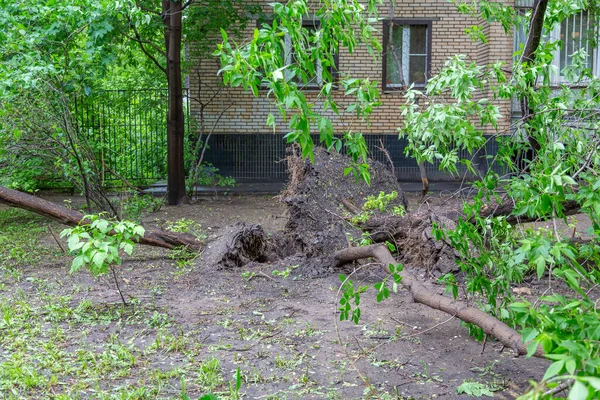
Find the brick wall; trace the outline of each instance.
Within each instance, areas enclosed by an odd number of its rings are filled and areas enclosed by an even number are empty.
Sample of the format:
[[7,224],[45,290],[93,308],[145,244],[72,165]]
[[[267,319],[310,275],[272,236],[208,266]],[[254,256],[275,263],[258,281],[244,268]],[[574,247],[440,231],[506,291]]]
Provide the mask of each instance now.
[[[395,9],[395,18],[410,19],[427,19],[432,21],[432,33],[431,69],[434,74],[442,67],[447,58],[457,54],[466,54],[469,59],[482,63],[489,63],[498,60],[510,62],[512,53],[512,38],[505,35],[501,27],[495,24],[490,25],[458,13],[455,6],[446,0],[398,0]],[[214,130],[214,134],[241,133],[271,133],[272,129],[265,124],[268,113],[278,115],[276,108],[266,96],[267,91],[263,91],[258,98],[240,88],[224,89],[216,95],[213,101],[204,108],[204,118],[209,129],[220,119]],[[404,102],[401,91],[390,91],[381,95],[382,105],[372,114],[370,127],[351,117],[337,117],[329,113],[334,123],[336,133],[342,133],[350,125],[353,131],[382,134],[396,134],[397,128],[402,125],[399,107]],[[216,60],[204,61],[190,76],[192,118],[200,119],[200,108],[196,99],[206,99],[214,95],[219,78],[215,75],[218,69]],[[360,48],[350,55],[345,49],[340,49],[339,60],[339,68],[342,73],[349,73],[358,78],[368,77],[372,80],[380,83],[382,79],[382,60],[374,60],[364,48]],[[489,45],[478,44],[470,40],[464,33],[465,28],[477,24],[482,25],[489,39]],[[504,117],[499,132],[508,127],[510,120],[510,101],[500,103]],[[389,19],[389,2],[380,8],[380,17]],[[342,106],[348,103],[344,98],[342,89],[337,89],[336,96]],[[287,132],[287,125],[278,119],[277,132]],[[307,99],[316,99],[317,91],[305,90]],[[250,22],[247,32],[249,38],[256,25]],[[378,23],[380,41],[381,38],[382,23]],[[486,128],[486,133],[495,133],[491,128]],[[265,9],[268,13],[269,6],[265,0]]]

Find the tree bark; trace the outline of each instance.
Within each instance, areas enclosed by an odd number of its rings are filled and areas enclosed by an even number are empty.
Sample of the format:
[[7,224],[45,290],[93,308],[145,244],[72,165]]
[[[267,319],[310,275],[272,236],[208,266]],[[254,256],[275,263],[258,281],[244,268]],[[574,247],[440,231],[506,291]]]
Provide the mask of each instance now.
[[[21,192],[3,187],[0,187],[0,202],[9,206],[24,209],[55,220],[63,224],[71,226],[75,226],[85,221],[83,214],[75,210],[71,210],[46,200]],[[138,243],[170,249],[180,246],[185,246],[197,250],[201,247],[201,243],[197,241],[193,235],[182,233],[169,232],[153,228],[145,228],[145,233],[144,237],[139,239]]]
[[[479,215],[483,218],[491,217],[506,216],[506,221],[511,224],[523,223],[536,221],[540,219],[539,217],[534,218],[529,217],[526,215],[518,216],[511,214],[514,210],[514,204],[509,198],[505,198],[501,204],[494,205],[490,205],[480,211]],[[577,214],[581,212],[581,207],[579,203],[573,200],[568,200],[562,203],[562,213],[564,216]],[[553,216],[549,215],[546,217],[550,218]]]
[[165,40],[167,59],[166,71],[168,84],[167,144],[168,164],[168,202],[171,206],[180,204],[185,195],[184,146],[185,123],[184,119],[182,82],[181,71],[182,12],[182,3],[172,0],[162,0],[162,15],[165,28]]
[[[498,339],[501,343],[510,348],[519,355],[527,355],[527,344],[523,343],[521,335],[516,331],[494,317],[478,309],[470,307],[463,303],[438,294],[429,290],[407,269],[403,269],[399,274],[402,278],[401,283],[411,294],[414,301],[455,316],[465,322],[473,324],[481,328],[485,333]],[[375,258],[379,263],[383,264],[389,273],[389,264],[396,264],[396,261],[384,244],[377,244],[368,246],[348,248],[337,252],[334,256],[338,266],[363,258]],[[533,356],[543,358],[544,354],[542,349],[538,347]]]
[[[520,62],[531,65],[535,59],[535,54],[539,46],[543,32],[543,28],[546,10],[548,4],[548,0],[536,0],[533,7],[533,10],[529,26],[529,32]],[[528,132],[527,124],[534,114],[534,110],[530,107],[527,95],[523,94],[520,100],[520,104],[522,115],[522,120]],[[528,139],[531,150],[531,154],[527,155],[522,155],[517,158],[530,157],[530,161],[534,159],[540,147],[539,143],[532,135],[528,134]],[[536,83],[530,79],[527,83],[527,87],[533,87]],[[524,160],[516,160],[521,164]]]

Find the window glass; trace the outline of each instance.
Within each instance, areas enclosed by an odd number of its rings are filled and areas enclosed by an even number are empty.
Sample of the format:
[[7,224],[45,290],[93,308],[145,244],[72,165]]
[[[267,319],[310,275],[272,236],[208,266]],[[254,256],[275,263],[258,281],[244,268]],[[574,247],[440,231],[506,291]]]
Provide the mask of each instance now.
[[572,54],[583,49],[587,52],[587,57],[586,68],[594,69],[593,60],[593,55],[594,51],[591,46],[591,42],[588,38],[592,28],[589,20],[587,10],[571,16],[561,22],[560,31],[560,39],[563,45],[559,52],[559,62],[558,66],[561,71],[566,67],[572,65]]
[[[386,71],[385,84],[385,88],[403,87],[403,83],[407,85],[424,86],[426,82],[426,78],[428,71],[428,63],[430,55],[429,42],[429,26],[420,24],[411,25],[407,24],[393,24],[391,42],[388,42],[386,54],[384,54]],[[385,35],[389,35],[389,25],[387,25]]]
[[[598,67],[596,58],[599,54],[593,46],[594,22],[587,11],[582,11],[563,20],[560,25],[555,27],[551,32],[547,33],[547,38],[553,41],[560,40],[562,44],[554,53],[553,64],[560,73],[553,73],[552,79],[553,83],[560,83],[564,68],[572,65],[573,61],[573,54],[583,49],[587,52],[585,67],[590,69],[594,75],[598,75]],[[514,50],[517,51],[523,48],[527,39],[526,33],[527,29],[526,25],[528,21],[523,20],[522,25],[515,30]],[[519,9],[519,14],[524,15],[526,11],[525,9]]]

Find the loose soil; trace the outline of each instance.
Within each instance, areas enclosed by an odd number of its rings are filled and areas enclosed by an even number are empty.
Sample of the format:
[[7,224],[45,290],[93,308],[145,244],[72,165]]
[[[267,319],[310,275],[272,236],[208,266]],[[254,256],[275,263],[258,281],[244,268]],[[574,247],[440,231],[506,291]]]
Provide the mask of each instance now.
[[[17,264],[9,261],[0,266],[0,309],[11,307],[21,311],[23,301],[29,305],[30,332],[39,332],[26,347],[6,346],[9,335],[16,337],[27,332],[24,327],[16,333],[9,324],[0,322],[0,343],[6,340],[0,352],[0,399],[13,393],[21,398],[51,398],[62,393],[71,398],[180,398],[184,384],[186,393],[192,400],[211,390],[221,398],[231,397],[230,382],[239,366],[242,378],[241,393],[248,399],[356,399],[360,398],[405,399],[461,399],[469,396],[457,394],[456,388],[466,381],[484,382],[499,399],[511,399],[526,391],[530,380],[540,380],[549,363],[538,359],[517,358],[490,339],[485,346],[469,337],[467,328],[448,315],[412,302],[405,290],[377,304],[374,291],[362,295],[360,324],[339,320],[338,308],[339,271],[314,276],[291,258],[271,263],[251,263],[243,267],[216,270],[198,261],[172,260],[170,251],[140,246],[120,269],[121,288],[132,305],[123,309],[113,281],[107,277],[94,278],[86,272],[69,275],[70,258],[61,254],[51,234],[41,234],[38,240],[40,249],[45,249],[43,259]],[[200,223],[208,237],[238,221],[261,225],[268,235],[275,235],[287,222],[286,207],[275,197],[210,197],[191,205],[164,208],[143,218],[144,225],[162,227],[183,217]],[[131,354],[133,360],[119,367],[109,363],[98,375],[86,372],[91,362],[81,361],[82,351],[100,356],[114,350],[117,342]],[[6,371],[16,357],[44,380],[38,385],[17,384]],[[364,265],[352,275],[355,282],[371,286],[385,277],[379,267]],[[36,362],[37,355],[47,353],[48,342],[60,350],[53,367]],[[24,211],[15,223],[25,223],[29,219],[51,224],[57,233],[63,228]],[[406,195],[412,209],[419,207],[418,196]],[[427,286],[442,294],[445,288],[430,281]],[[211,378],[209,365],[218,364],[216,377]],[[428,280],[427,270],[415,270],[418,275]],[[448,199],[435,198],[429,204],[437,205]],[[130,395],[143,389],[148,397]],[[62,204],[63,198],[55,196],[48,199]],[[545,290],[532,286],[532,294]],[[69,362],[72,369],[58,367]]]

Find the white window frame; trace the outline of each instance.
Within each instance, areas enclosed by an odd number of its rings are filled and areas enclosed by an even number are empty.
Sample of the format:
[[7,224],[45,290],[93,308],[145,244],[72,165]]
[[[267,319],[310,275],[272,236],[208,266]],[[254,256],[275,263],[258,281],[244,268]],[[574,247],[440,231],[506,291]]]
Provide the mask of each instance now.
[[[432,39],[432,20],[416,20],[394,19],[391,20],[384,20],[383,30],[384,44],[384,53],[382,61],[382,85],[384,91],[402,89],[402,83],[387,83],[388,74],[387,71],[387,57],[394,57],[389,50],[390,46],[389,39],[389,24],[393,24],[395,29],[402,28],[402,61],[402,77],[407,87],[411,85],[409,79],[410,57],[415,56],[425,57],[425,83],[413,84],[417,88],[424,88],[430,75],[432,51],[431,47]],[[425,40],[426,46],[424,54],[418,53],[411,53],[410,48],[410,26],[426,26],[426,36]]]
[[[552,63],[554,68],[551,74],[551,83],[554,85],[564,84],[565,80],[561,73],[565,66],[561,67],[561,48],[554,51]],[[596,77],[600,76],[600,53],[597,47],[594,47],[591,56],[592,66],[592,74]],[[556,24],[550,34],[550,39],[553,41],[560,41],[560,39],[562,24]],[[567,42],[562,42],[562,47],[567,46]],[[590,19],[588,15],[588,27],[590,27]],[[574,18],[575,14],[574,14],[569,17],[569,19]],[[588,12],[583,10],[580,13]]]
[[[316,76],[305,84],[302,82],[297,82],[297,84],[303,88],[311,88],[317,89],[321,87],[323,83],[323,78],[322,74],[323,70],[322,64],[320,59],[316,60],[315,71]],[[291,38],[287,33],[284,38],[284,61],[286,66],[292,65],[294,60],[293,59],[292,50],[293,48]],[[319,22],[315,20],[307,20],[302,23],[302,27],[313,27],[317,29],[319,28]],[[291,77],[291,72],[286,68],[284,72],[286,80],[289,80]]]

